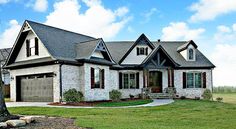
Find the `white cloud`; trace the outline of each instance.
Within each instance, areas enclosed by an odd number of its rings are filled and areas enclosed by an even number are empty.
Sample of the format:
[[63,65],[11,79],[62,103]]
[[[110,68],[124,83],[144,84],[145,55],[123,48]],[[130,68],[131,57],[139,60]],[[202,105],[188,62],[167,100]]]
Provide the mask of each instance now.
[[0,46],[1,48],[12,47],[20,30],[21,27],[16,20],[12,20],[10,21],[9,22],[9,28],[6,29],[0,36]]
[[235,55],[236,49],[236,44],[235,46],[236,40],[236,31],[233,31],[236,24],[235,24],[230,27],[222,25],[217,27],[217,31],[214,37],[213,41],[217,44],[213,51],[212,55],[211,53],[211,58],[212,62],[216,65],[216,67],[214,71],[214,85],[219,86],[225,85],[232,86],[236,86],[235,73],[234,73],[236,70],[236,53]]
[[9,0],[0,0],[0,4],[6,4],[7,3],[11,1]]
[[229,86],[236,86],[235,74],[236,68],[236,55],[235,53],[236,49],[236,45],[222,44],[218,44],[215,48],[213,54],[212,52],[211,58],[212,62],[216,65],[216,67],[213,72],[214,87],[215,86],[222,86],[226,85]]
[[228,27],[223,25],[221,25],[217,27],[217,30],[222,33],[230,33],[231,31],[232,30]]
[[233,26],[233,31],[236,31],[236,23],[234,24],[233,24],[232,28]]
[[156,13],[158,10],[155,8],[151,8],[150,10],[145,13],[141,14],[144,18],[143,17],[143,21],[140,22],[142,23],[146,23],[150,21],[152,15]]
[[236,11],[236,4],[235,0],[199,0],[199,2],[195,3],[190,6],[190,10],[194,12],[196,12],[190,17],[190,21],[195,22],[199,21],[203,21],[212,20],[221,15],[231,13]]
[[101,37],[107,39],[109,39],[115,36],[125,25],[130,19],[130,17],[126,16],[129,10],[125,7],[121,7],[116,10],[112,11],[114,10],[107,9],[103,6],[100,0],[85,0],[81,1],[84,2],[88,7],[88,9],[83,13],[80,12],[80,6],[81,8],[80,2],[79,4],[77,0],[65,0],[57,2],[54,5],[54,11],[49,14],[45,23],[49,25],[54,26],[65,29],[92,36],[97,37]]
[[41,12],[45,12],[47,10],[48,6],[48,1],[46,0],[36,0],[33,6],[33,9],[36,11]]
[[195,29],[188,28],[190,27],[184,22],[171,22],[169,25],[169,26],[163,28],[162,31],[162,37],[161,35],[162,40],[195,40],[200,38],[202,33],[205,32],[205,29],[201,28]]

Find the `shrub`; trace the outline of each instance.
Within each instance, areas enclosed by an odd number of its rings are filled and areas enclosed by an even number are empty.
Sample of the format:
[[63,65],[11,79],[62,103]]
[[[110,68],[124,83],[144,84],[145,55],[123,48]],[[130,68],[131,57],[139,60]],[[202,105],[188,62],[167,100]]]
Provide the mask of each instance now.
[[73,88],[74,89],[70,89],[64,92],[63,95],[66,102],[79,102],[83,100],[83,96],[82,92],[78,91],[77,90]]
[[186,99],[186,97],[185,96],[181,96],[180,99]]
[[209,89],[205,89],[205,90],[202,96],[204,98],[202,99],[209,100],[212,98],[212,94],[210,90]]
[[119,101],[121,98],[122,93],[120,91],[116,90],[113,90],[109,92],[109,96],[112,101]]
[[131,94],[129,94],[130,99],[134,99],[135,96]]
[[222,102],[223,100],[223,98],[222,97],[218,97],[216,98],[217,102]]

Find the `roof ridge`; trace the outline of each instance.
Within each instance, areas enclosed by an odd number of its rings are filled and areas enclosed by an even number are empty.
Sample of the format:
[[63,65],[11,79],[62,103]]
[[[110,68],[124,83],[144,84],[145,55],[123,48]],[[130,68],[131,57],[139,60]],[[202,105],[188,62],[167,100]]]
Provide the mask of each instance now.
[[94,39],[81,42],[80,42],[76,44],[80,44],[93,41],[100,40],[100,38],[96,39]]
[[77,34],[82,36],[86,36],[87,37],[96,39],[97,38],[93,37],[83,34],[71,31],[57,27],[52,26],[45,24],[44,24],[37,22],[29,20],[25,20],[25,21],[30,22],[41,25],[49,27],[60,30],[65,31],[71,33]]

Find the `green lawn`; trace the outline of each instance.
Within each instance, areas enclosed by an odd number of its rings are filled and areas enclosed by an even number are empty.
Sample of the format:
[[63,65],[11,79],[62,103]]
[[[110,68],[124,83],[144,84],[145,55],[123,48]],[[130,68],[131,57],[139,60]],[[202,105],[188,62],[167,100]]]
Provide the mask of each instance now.
[[155,107],[137,108],[126,108],[128,109],[120,108],[108,108],[100,109],[102,108],[88,109],[77,109],[55,108],[24,107],[9,108],[10,112],[14,114],[35,115],[42,115],[55,116],[76,118],[76,125],[84,127],[91,127],[95,129],[232,129],[236,127],[236,104],[231,104],[214,102],[191,100],[176,100],[173,104],[162,106]]
[[223,98],[223,102],[228,103],[236,104],[236,93],[214,93],[213,96],[214,100],[218,97],[222,97]]
[[153,102],[153,100],[133,100],[131,101],[127,101],[113,102],[107,102],[101,103],[94,105],[97,107],[113,107],[126,106],[130,106],[141,105]]

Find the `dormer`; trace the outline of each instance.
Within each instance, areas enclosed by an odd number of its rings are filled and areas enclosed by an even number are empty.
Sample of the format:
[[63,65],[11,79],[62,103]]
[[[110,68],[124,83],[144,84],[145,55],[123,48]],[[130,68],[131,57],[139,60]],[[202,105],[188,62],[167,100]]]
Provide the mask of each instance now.
[[196,52],[197,46],[191,39],[190,41],[186,43],[179,47],[177,51],[183,56],[185,60],[190,61],[196,61]]

